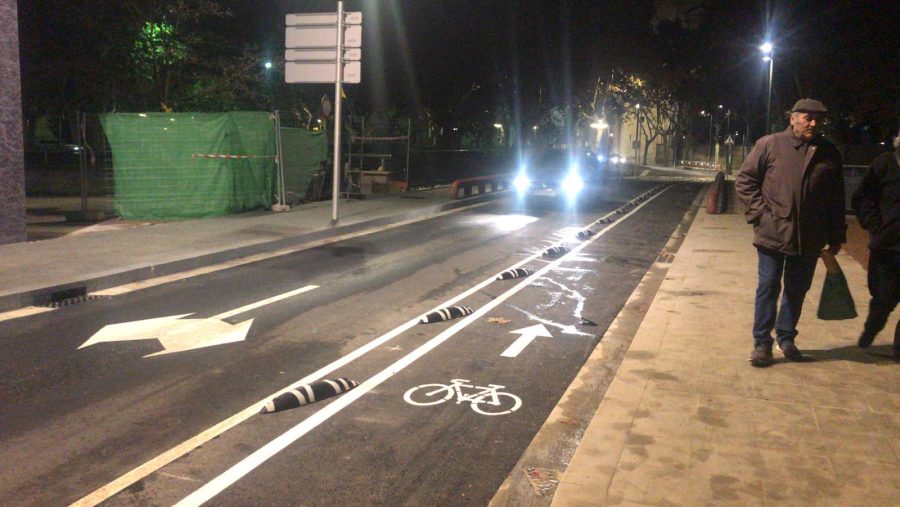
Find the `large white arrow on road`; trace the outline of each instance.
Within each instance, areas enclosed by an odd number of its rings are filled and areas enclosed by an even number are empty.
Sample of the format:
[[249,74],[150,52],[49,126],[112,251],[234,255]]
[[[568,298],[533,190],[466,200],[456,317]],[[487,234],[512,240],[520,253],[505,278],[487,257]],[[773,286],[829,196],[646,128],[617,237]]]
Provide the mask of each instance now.
[[148,357],[241,341],[245,339],[254,319],[250,319],[234,325],[221,320],[319,287],[315,285],[309,285],[301,288],[204,319],[182,319],[192,314],[183,314],[108,325],[96,333],[78,348],[81,349],[98,343],[154,339],[158,339],[164,350],[143,357]]
[[509,332],[512,334],[520,334],[521,336],[514,341],[501,355],[503,357],[515,357],[537,337],[547,337],[552,338],[552,336],[543,324],[538,324],[529,327],[516,330]]

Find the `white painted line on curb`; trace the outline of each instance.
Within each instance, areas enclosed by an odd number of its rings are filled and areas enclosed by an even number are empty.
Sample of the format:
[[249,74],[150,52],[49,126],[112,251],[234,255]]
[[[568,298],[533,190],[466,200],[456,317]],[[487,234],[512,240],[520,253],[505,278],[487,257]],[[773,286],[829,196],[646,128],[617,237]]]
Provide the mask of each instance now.
[[[282,450],[371,390],[401,371],[472,323],[479,319],[500,304],[567,259],[568,255],[575,254],[635,213],[671,187],[667,187],[626,213],[618,220],[606,226],[596,234],[571,249],[569,253],[543,267],[468,316],[462,319],[391,365],[362,383],[355,389],[343,395],[236,464],[177,503],[174,507],[192,507],[204,504]],[[493,282],[497,275],[495,275],[486,281]]]
[[[499,273],[488,278],[464,292],[436,306],[432,309],[412,319],[361,347],[288,386],[260,400],[239,412],[135,468],[73,503],[72,506],[95,506],[133,484],[245,421],[259,412],[270,399],[303,385],[318,380],[388,342],[392,339],[418,324],[422,317],[433,311],[456,303],[480,291],[494,281]],[[541,260],[541,251],[501,271],[518,268],[536,259]],[[588,227],[615,215],[614,211],[606,214],[591,223]],[[483,203],[444,212],[450,213],[478,207],[488,203]],[[408,223],[412,223],[421,220],[415,219]],[[603,235],[598,233],[592,239]],[[554,266],[555,262],[547,265]],[[619,222],[613,222],[610,226]]]

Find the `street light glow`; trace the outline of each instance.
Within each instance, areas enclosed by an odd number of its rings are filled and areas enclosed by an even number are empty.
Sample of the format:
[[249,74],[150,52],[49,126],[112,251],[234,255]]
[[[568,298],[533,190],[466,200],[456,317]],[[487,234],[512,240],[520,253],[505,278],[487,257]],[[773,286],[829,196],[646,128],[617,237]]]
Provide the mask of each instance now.
[[760,51],[766,55],[770,55],[772,52],[774,48],[773,44],[770,42],[766,42],[759,46]]
[[266,63],[265,61],[264,67],[267,69],[271,69],[273,64],[269,61],[267,61]]

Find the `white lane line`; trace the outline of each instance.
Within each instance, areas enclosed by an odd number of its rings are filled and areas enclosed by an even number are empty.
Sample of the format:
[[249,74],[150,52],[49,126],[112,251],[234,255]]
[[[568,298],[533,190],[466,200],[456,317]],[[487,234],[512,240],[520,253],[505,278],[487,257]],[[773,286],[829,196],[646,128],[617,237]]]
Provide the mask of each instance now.
[[[618,220],[610,224],[590,238],[572,248],[570,252],[540,269],[468,316],[459,321],[388,367],[362,383],[354,389],[344,394],[233,466],[177,503],[174,507],[193,507],[202,505],[246,475],[276,454],[337,413],[453,336],[458,332],[482,317],[497,306],[564,261],[569,254],[575,254],[635,213],[671,187],[667,187],[626,213]],[[488,280],[493,281],[496,275]]]
[[[186,454],[233,428],[256,414],[273,398],[297,388],[302,385],[318,380],[388,342],[418,324],[422,317],[441,308],[452,305],[478,292],[495,281],[496,274],[469,289],[414,318],[292,384],[270,395],[176,446],[138,466],[72,504],[72,506],[94,506],[100,503]],[[536,259],[541,259],[542,251],[540,251],[501,271],[518,268]],[[602,216],[587,226],[588,227],[615,215],[614,211]],[[481,205],[474,205],[466,208],[470,209]]]
[[223,319],[252,310],[259,307],[263,306],[306,292],[319,288],[317,285],[308,285],[298,289],[262,300],[257,302],[210,317],[211,320],[218,319]]
[[56,308],[48,307],[43,307],[29,306],[2,313],[0,313],[0,322],[24,317],[56,310]]

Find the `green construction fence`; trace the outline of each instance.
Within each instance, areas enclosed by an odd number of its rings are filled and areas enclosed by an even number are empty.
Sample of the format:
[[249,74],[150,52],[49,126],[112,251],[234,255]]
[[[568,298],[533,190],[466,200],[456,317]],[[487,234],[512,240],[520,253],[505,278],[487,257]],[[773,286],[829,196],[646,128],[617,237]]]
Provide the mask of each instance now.
[[[277,200],[275,129],[272,114],[267,112],[231,112],[225,113],[105,113],[99,117],[112,154],[116,214],[127,219],[173,220],[216,216],[269,207]],[[285,181],[300,181],[317,167],[327,149],[325,137],[312,132],[298,132],[291,136],[310,142],[305,148],[296,150],[293,143],[286,147],[283,139],[283,152],[291,151],[291,164],[285,163]]]

